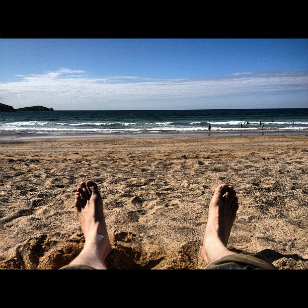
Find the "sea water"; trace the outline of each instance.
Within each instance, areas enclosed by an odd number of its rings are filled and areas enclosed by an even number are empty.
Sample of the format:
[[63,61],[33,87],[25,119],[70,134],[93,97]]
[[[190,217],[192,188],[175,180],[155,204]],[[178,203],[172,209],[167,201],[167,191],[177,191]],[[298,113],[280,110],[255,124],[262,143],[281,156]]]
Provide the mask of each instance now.
[[[93,111],[87,110],[83,111],[77,110],[43,112],[33,111],[0,112],[0,139],[12,139],[42,137],[96,136],[139,136],[172,135],[209,135],[208,125],[211,125],[210,135],[226,135],[283,134],[308,134],[308,108],[287,108],[283,109],[214,109],[206,110],[130,110],[108,111],[99,110]],[[260,123],[264,125],[263,130]]]

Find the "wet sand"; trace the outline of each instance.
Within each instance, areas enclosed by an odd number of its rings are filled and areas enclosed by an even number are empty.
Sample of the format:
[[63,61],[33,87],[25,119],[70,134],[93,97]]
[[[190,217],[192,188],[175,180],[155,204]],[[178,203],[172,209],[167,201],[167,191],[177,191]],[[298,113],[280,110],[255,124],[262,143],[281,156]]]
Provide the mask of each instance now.
[[202,269],[205,265],[200,256],[200,251],[208,213],[208,205],[215,187],[222,182],[233,185],[237,193],[240,206],[231,234],[228,247],[236,251],[263,253],[278,269],[308,269],[308,177],[307,173],[308,149],[308,135],[303,135],[275,136],[200,136],[89,138],[2,140],[0,144],[0,168],[1,172],[0,207],[0,269],[56,269],[69,263],[82,249],[84,240],[74,209],[74,195],[79,182],[91,179],[98,184],[103,198],[107,226],[113,250],[106,261],[110,269]]

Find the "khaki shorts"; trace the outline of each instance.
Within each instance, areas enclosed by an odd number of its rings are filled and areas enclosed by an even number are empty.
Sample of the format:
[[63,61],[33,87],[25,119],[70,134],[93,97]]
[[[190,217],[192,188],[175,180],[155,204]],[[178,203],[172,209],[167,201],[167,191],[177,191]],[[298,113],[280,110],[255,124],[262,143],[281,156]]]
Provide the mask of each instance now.
[[[205,269],[208,270],[274,270],[276,269],[265,257],[260,254],[250,254],[242,253],[240,254],[233,254],[222,258],[209,264]],[[67,265],[59,269],[61,270],[96,270],[93,267],[84,265]]]
[[209,264],[206,268],[208,270],[226,270],[230,269],[247,270],[276,270],[275,266],[270,263],[265,257],[260,254],[251,254],[241,253],[239,254],[232,254],[222,258]]

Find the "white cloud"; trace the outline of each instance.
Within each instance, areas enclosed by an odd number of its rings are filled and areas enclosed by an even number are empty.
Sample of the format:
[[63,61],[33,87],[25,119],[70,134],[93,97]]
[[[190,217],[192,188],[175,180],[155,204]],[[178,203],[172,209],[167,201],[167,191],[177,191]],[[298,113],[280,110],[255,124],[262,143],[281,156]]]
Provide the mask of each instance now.
[[74,70],[66,68],[62,68],[56,71],[46,72],[42,74],[33,74],[26,76],[19,75],[20,81],[0,83],[0,102],[19,108],[24,106],[41,105],[58,109],[104,109],[121,108],[121,104],[133,109],[137,106],[144,109],[154,108],[153,103],[163,102],[167,104],[169,100],[180,100],[203,99],[249,95],[284,93],[308,93],[308,72],[270,72],[254,73],[250,72],[236,73],[221,78],[155,79],[132,76],[113,76],[89,77],[84,70]]

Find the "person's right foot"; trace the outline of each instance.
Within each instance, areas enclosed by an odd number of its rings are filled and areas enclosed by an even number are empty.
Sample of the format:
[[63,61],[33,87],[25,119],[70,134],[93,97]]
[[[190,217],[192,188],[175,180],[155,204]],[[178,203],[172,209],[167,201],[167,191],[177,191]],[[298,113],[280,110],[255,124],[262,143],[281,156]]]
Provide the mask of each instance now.
[[86,255],[90,255],[88,252],[94,253],[96,257],[103,265],[105,267],[104,261],[107,256],[111,251],[111,247],[108,235],[104,216],[103,211],[103,204],[101,196],[98,189],[97,184],[90,180],[85,183],[83,182],[79,185],[78,190],[75,196],[75,205],[78,218],[83,232],[85,237],[85,243],[84,252],[86,252]]
[[235,219],[238,208],[238,199],[232,186],[229,186],[225,184],[221,184],[216,189],[210,203],[209,208],[208,221],[206,227],[201,255],[204,261],[208,264],[221,258],[234,253],[226,247],[227,245],[233,223]]

